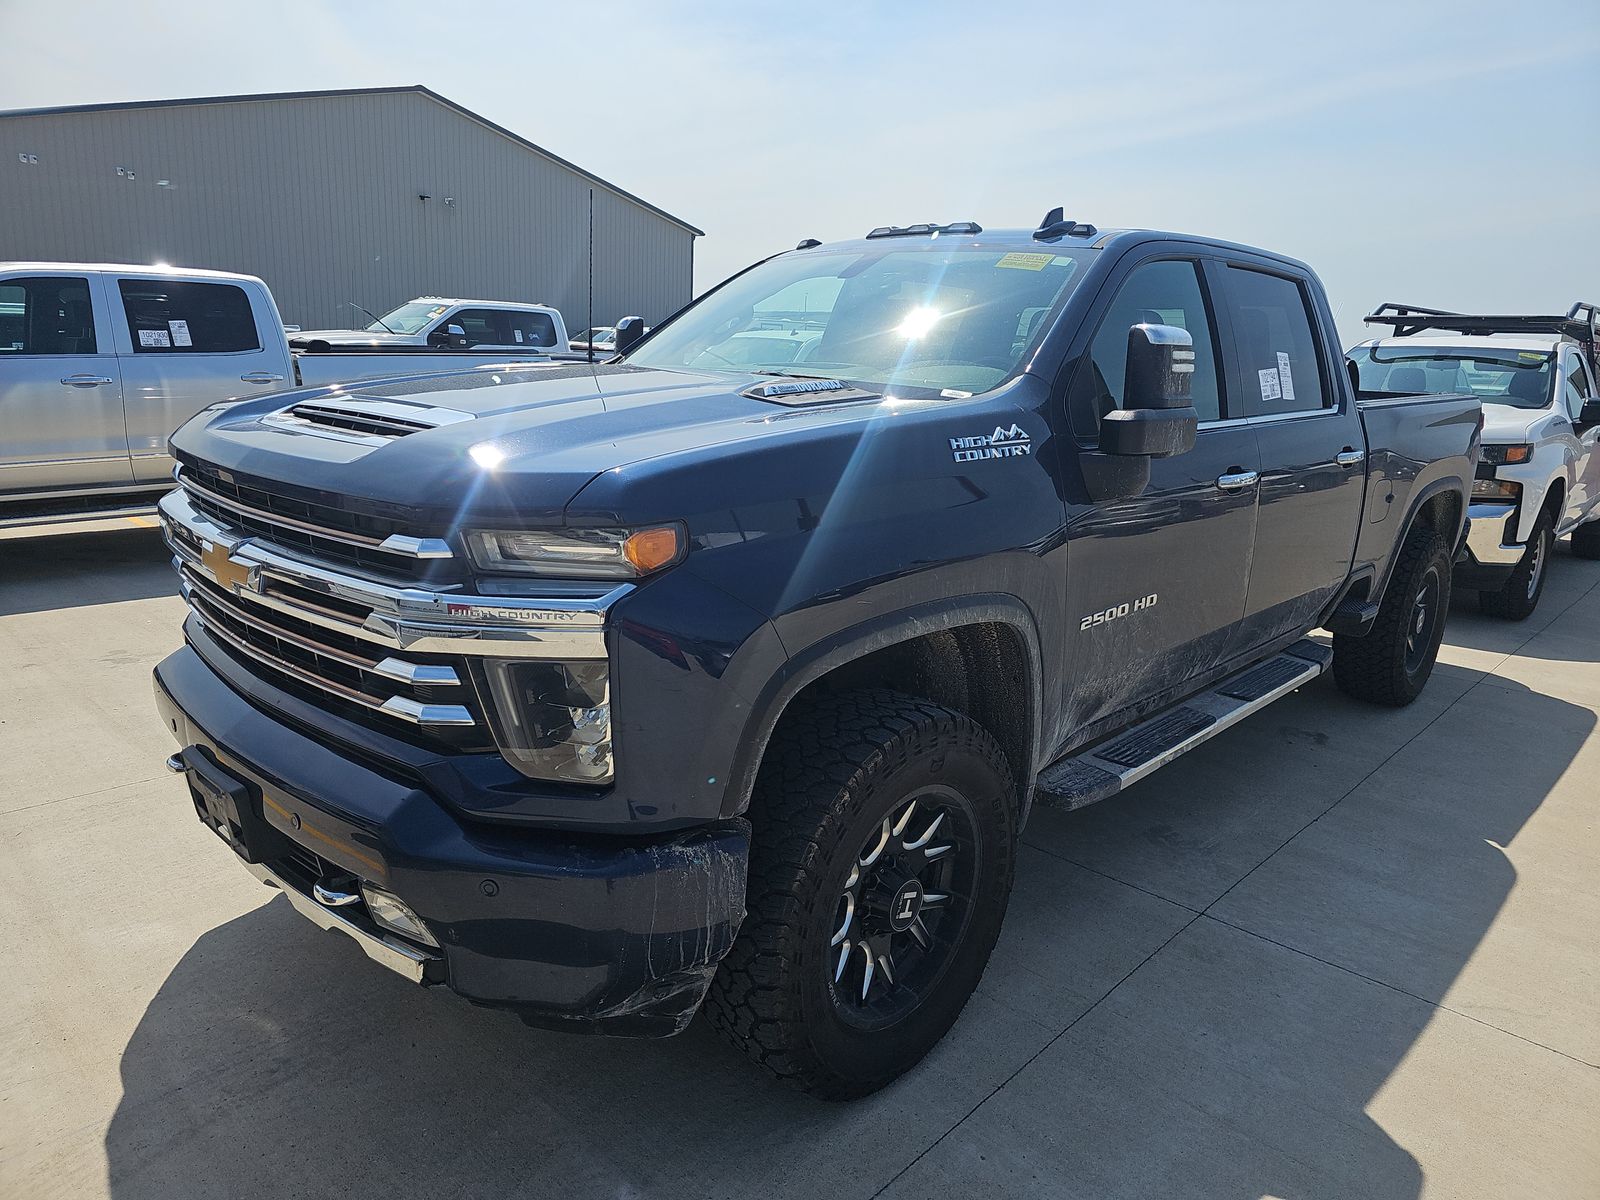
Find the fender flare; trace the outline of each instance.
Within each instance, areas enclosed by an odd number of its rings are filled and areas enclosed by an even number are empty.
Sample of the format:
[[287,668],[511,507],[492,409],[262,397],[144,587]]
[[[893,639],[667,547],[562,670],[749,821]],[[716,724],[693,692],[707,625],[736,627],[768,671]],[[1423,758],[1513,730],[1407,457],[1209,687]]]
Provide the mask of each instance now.
[[755,780],[773,733],[790,703],[805,688],[832,671],[873,652],[936,632],[980,624],[1003,624],[1017,632],[1023,645],[1028,711],[1024,753],[1030,776],[1016,781],[1023,809],[1032,790],[1032,772],[1040,745],[1042,714],[1042,662],[1036,618],[1017,597],[996,593],[945,598],[896,611],[840,631],[809,646],[789,659],[780,673],[771,680],[754,703],[743,728],[724,797],[722,817],[741,815],[748,808]]
[[1460,504],[1456,530],[1449,532],[1449,549],[1453,559],[1465,538],[1468,506],[1470,501],[1470,480],[1464,483],[1459,475],[1440,477],[1424,487],[1412,497],[1398,535],[1384,565],[1382,575],[1371,594],[1374,598],[1381,597],[1388,585],[1399,550],[1410,533],[1423,508],[1440,494],[1457,493]]

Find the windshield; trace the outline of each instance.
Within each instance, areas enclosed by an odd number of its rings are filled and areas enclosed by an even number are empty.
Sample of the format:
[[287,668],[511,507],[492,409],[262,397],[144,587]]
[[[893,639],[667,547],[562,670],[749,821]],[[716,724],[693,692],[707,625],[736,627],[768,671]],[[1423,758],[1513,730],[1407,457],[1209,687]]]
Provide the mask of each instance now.
[[414,334],[420,332],[445,312],[449,306],[435,302],[413,301],[402,305],[385,314],[380,321],[375,321],[364,328],[368,331],[377,332],[391,331],[398,334]]
[[626,361],[639,366],[842,379],[872,390],[967,395],[987,391],[1012,376],[1052,310],[1076,283],[1089,251],[1020,253],[972,247],[909,250],[889,246],[837,252],[787,255],[759,265],[703,299],[628,356]]
[[1552,353],[1481,347],[1357,347],[1348,357],[1357,364],[1361,391],[1397,394],[1431,393],[1462,393],[1479,396],[1483,401],[1536,410],[1549,402],[1551,394]]

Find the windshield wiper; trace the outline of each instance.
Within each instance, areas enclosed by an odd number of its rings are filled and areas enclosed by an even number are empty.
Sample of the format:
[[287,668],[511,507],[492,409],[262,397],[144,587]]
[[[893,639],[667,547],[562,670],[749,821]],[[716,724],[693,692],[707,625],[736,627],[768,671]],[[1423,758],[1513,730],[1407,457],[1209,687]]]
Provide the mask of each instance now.
[[350,306],[370,317],[386,331],[392,334],[396,334],[396,332],[384,322],[382,318],[361,306],[353,301],[349,301]]

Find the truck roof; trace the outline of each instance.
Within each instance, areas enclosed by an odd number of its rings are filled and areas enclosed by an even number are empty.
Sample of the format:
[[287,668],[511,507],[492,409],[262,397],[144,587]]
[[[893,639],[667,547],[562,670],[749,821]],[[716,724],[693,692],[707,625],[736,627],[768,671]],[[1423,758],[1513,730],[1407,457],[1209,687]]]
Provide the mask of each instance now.
[[1552,351],[1565,339],[1558,335],[1510,335],[1506,334],[1486,335],[1435,334],[1367,339],[1354,348],[1372,347],[1465,348],[1478,347],[1533,351]]
[[1269,250],[1207,236],[1147,229],[1121,228],[1104,229],[1060,219],[1059,210],[1052,211],[1038,229],[1005,228],[987,229],[969,221],[946,225],[921,224],[902,228],[880,227],[864,237],[826,242],[806,241],[796,248],[800,252],[874,248],[891,243],[910,249],[929,249],[951,243],[1035,252],[1070,248],[1100,250],[1120,250],[1148,242],[1174,241],[1195,244],[1226,252],[1245,253],[1274,260],[1309,274],[1315,274],[1305,262]]
[[554,306],[542,303],[450,297],[423,295],[414,298],[413,303],[422,302],[451,306],[470,305],[509,310],[555,311]]
[[259,277],[243,273],[174,266],[164,263],[144,264],[44,261],[0,261],[0,271],[8,272],[22,270],[104,272],[170,275],[181,278],[207,278],[261,282]]

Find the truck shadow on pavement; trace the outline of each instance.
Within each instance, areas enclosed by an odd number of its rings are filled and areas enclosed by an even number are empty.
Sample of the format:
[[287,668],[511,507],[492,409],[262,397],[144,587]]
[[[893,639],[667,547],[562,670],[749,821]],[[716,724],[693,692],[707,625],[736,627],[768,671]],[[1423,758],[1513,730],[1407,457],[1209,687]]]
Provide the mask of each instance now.
[[[698,1023],[676,1040],[633,1042],[539,1032],[436,991],[426,993],[368,963],[348,940],[310,928],[280,897],[203,935],[181,959],[149,1005],[121,1059],[123,1095],[106,1137],[111,1194],[123,1198],[229,1195],[875,1196],[1019,1194],[1416,1197],[1423,1181],[1419,1164],[1365,1109],[1416,1040],[1504,902],[1516,874],[1497,846],[1509,845],[1592,732],[1591,712],[1497,678],[1492,709],[1519,729],[1539,728],[1544,754],[1510,756],[1491,736],[1451,757],[1451,706],[1479,677],[1441,665],[1437,701],[1397,714],[1350,704],[1321,682],[1229,732],[1113,803],[1076,813],[1042,813],[1030,824],[1008,925],[982,987],[954,1032],[923,1066],[879,1095],[852,1105],[822,1105],[761,1077]],[[1271,853],[1334,804],[1351,828],[1301,858]],[[1379,765],[1403,782],[1411,759],[1463,787],[1363,785]],[[1286,772],[1286,745],[1302,752]],[[1481,764],[1500,754],[1500,776]]]
[[171,565],[171,555],[157,527],[130,527],[123,529],[0,539],[0,617],[176,595],[177,579]]

